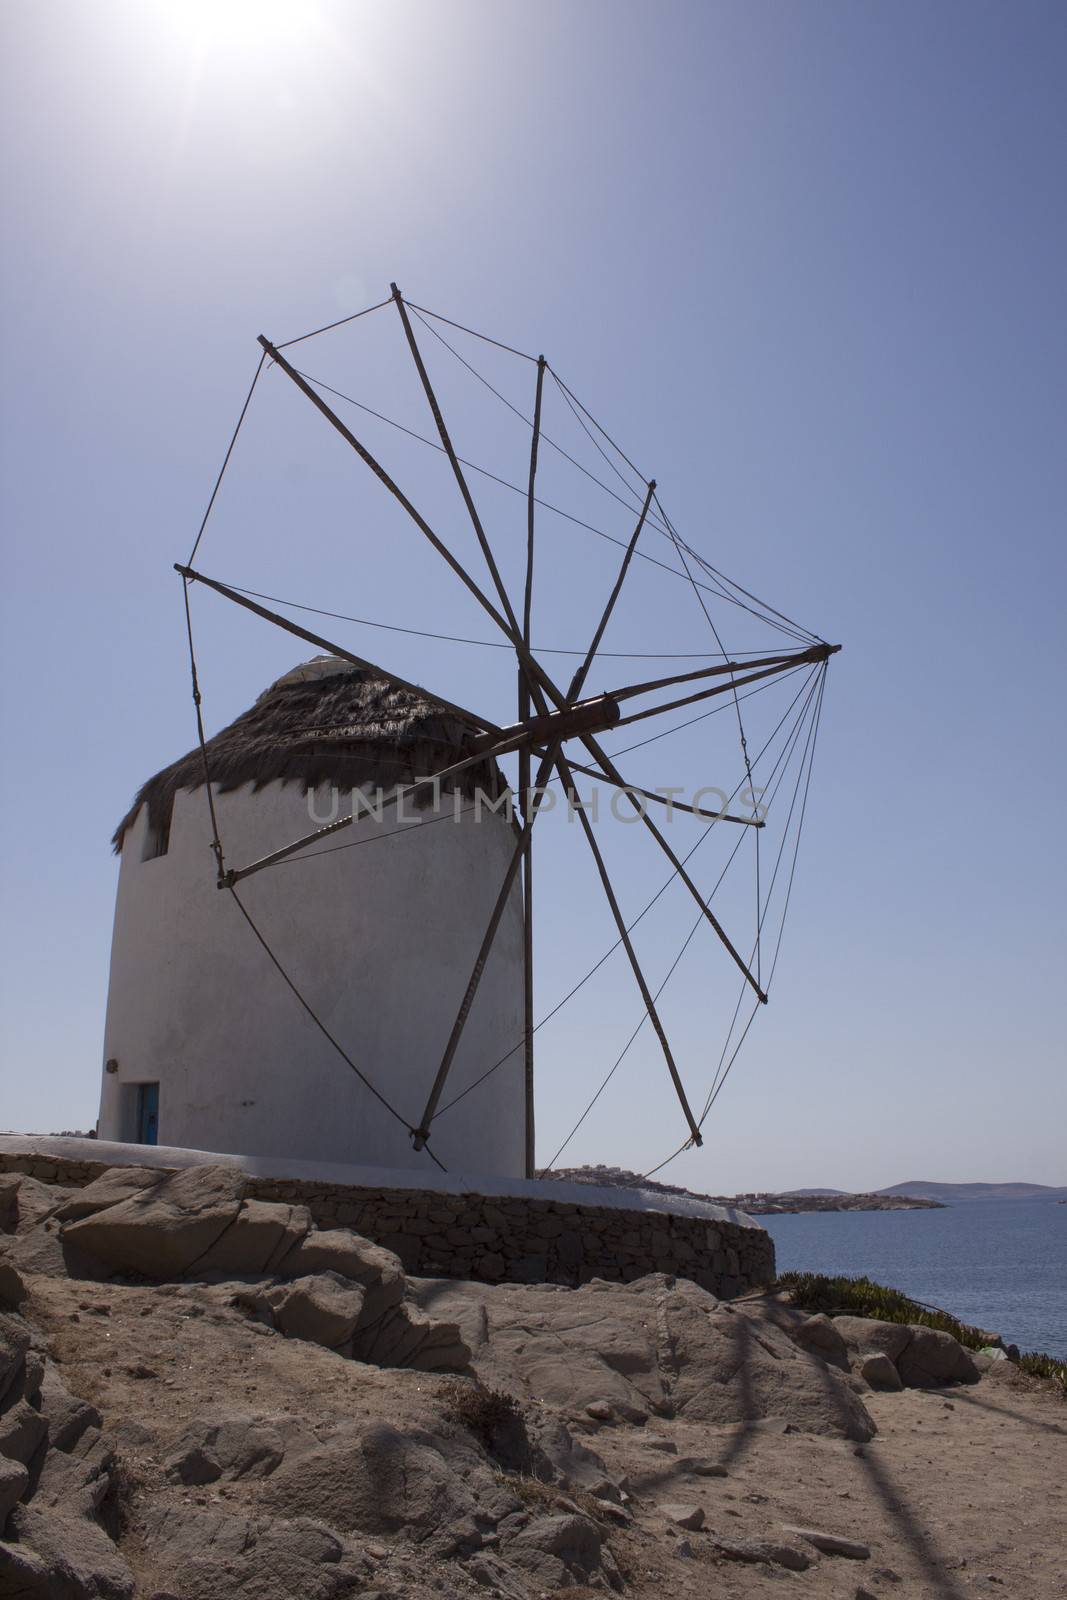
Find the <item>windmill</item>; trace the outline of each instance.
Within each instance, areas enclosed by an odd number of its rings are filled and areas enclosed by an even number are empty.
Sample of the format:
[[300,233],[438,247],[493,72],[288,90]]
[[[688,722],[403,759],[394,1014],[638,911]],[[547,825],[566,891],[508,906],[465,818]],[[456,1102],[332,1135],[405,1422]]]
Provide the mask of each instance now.
[[[781,776],[800,758],[788,822],[797,818],[790,887],[810,777],[828,659],[840,646],[830,645],[725,577],[681,537],[665,511],[655,480],[644,478],[543,356],[533,357],[405,299],[395,284],[389,298],[339,322],[278,345],[261,335],[259,363],[188,560],[175,566],[182,579],[198,737],[211,824],[217,886],[240,904],[243,882],[320,846],[355,823],[349,814],[302,834],[256,859],[234,861],[226,854],[214,805],[190,602],[193,588],[206,589],[356,669],[384,674],[373,662],[270,607],[251,592],[208,575],[196,563],[200,544],[254,395],[267,370],[278,372],[342,439],[497,631],[497,639],[513,656],[517,689],[514,720],[503,723],[480,710],[434,696],[467,732],[467,754],[395,790],[394,805],[456,778],[467,769],[515,756],[518,768],[516,821],[512,849],[437,1058],[425,1063],[425,1095],[419,1116],[405,1120],[413,1149],[433,1155],[434,1122],[446,1111],[450,1077],[507,905],[521,884],[524,1018],[521,1041],[527,1109],[526,1173],[533,1176],[534,1007],[535,828],[549,784],[558,784],[580,829],[629,968],[681,1113],[685,1135],[679,1150],[702,1144],[702,1127],[740,1046],[724,1054],[702,1110],[694,1109],[623,907],[582,793],[590,780],[617,795],[694,905],[697,925],[709,930],[721,958],[736,970],[742,993],[733,1020],[739,1025],[745,997],[752,1005],[740,1039],[767,998],[778,950],[765,973],[761,953],[770,895],[762,896],[759,837],[767,822],[759,807],[741,703],[772,684],[799,674],[801,686],[774,734],[782,733]],[[532,637],[537,560],[539,462],[551,438],[542,425],[549,383],[626,490],[613,498],[631,507],[632,524],[609,584],[569,679],[550,669]],[[429,440],[445,457],[473,535],[479,565],[472,571],[337,409],[350,398],[311,378],[295,364],[294,345],[393,308],[434,430]],[[510,592],[471,486],[478,468],[457,452],[415,328],[447,343],[442,326],[493,346],[530,370],[525,562],[521,592]],[[715,644],[700,666],[619,683],[606,692],[587,692],[594,663],[604,671],[604,637],[638,559],[668,567],[645,549],[652,530],[672,556],[669,570],[691,590]],[[695,706],[699,717],[726,706],[736,717],[747,804],[733,805],[741,784],[717,806],[682,801],[631,781],[603,740],[638,723],[656,727],[666,715]],[[662,807],[687,813],[702,828],[734,829],[755,839],[755,939],[743,941],[718,917],[708,890],[700,886],[663,825]],[[727,653],[712,614],[724,602],[775,634],[778,647]],[[390,668],[386,676],[403,690],[423,691]],[[773,871],[777,881],[789,835],[788,825]],[[321,1028],[322,1022],[299,991],[297,997]],[[341,1042],[330,1039],[354,1071]],[[269,949],[282,978],[295,987]],[[501,1063],[485,1063],[485,1078]]]

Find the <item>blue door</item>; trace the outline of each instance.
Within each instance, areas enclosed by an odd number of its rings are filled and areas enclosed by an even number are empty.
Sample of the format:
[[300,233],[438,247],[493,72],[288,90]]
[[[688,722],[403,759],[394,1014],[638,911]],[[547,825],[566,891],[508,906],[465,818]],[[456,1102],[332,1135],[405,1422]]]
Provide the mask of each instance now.
[[158,1145],[159,1082],[144,1082],[138,1085],[138,1142],[149,1145]]

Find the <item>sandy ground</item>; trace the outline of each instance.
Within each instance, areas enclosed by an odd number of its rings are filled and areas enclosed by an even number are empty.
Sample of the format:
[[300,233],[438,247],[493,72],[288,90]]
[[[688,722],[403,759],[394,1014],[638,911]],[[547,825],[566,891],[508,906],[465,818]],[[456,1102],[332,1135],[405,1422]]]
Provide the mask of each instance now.
[[[632,1523],[603,1525],[629,1594],[642,1597],[797,1596],[962,1600],[979,1593],[1019,1600],[1063,1600],[1067,1595],[1067,1406],[1049,1389],[1000,1362],[976,1385],[863,1397],[878,1426],[877,1438],[863,1445],[792,1431],[777,1423],[721,1427],[652,1418],[642,1426],[596,1425],[584,1417],[566,1419],[627,1490]],[[340,1416],[384,1419],[397,1426],[432,1426],[447,1409],[448,1379],[351,1363],[318,1347],[268,1334],[227,1306],[223,1292],[197,1286],[127,1287],[34,1277],[27,1313],[42,1331],[68,1388],[98,1405],[108,1431],[118,1430],[130,1495],[130,1514],[121,1547],[146,1598],[169,1584],[137,1541],[138,1512],[164,1487],[162,1460],[191,1418],[239,1413],[289,1418],[312,1429]],[[432,1562],[399,1537],[369,1540],[375,1593],[410,1600],[423,1596],[490,1594],[456,1561]],[[806,1548],[787,1525],[819,1529],[867,1544],[870,1559],[856,1560],[809,1551],[813,1564],[804,1572],[729,1558],[716,1541],[770,1540]],[[252,1508],[262,1483],[242,1481],[179,1491],[199,1504]],[[664,1507],[679,1503],[704,1508],[704,1530],[685,1533],[669,1523]],[[697,1478],[681,1468],[685,1457],[709,1457],[726,1475]]]

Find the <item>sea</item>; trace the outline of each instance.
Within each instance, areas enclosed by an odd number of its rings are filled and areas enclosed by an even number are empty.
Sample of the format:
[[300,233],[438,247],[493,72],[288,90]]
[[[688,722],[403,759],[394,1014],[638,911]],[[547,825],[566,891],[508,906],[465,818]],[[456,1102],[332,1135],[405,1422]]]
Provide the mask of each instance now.
[[758,1217],[774,1238],[779,1272],[808,1271],[831,1275],[862,1275],[952,1314],[959,1320],[1000,1334],[1005,1342],[1067,1360],[1067,1205],[1048,1200],[1004,1200],[988,1199],[927,1210],[871,1212],[815,1212]]

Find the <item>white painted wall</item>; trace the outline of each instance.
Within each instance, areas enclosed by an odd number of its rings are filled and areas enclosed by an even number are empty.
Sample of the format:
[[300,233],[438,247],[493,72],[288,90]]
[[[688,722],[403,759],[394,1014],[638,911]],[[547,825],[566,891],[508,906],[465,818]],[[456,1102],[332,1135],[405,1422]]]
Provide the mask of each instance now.
[[[312,1022],[261,949],[228,892],[217,890],[203,789],[176,797],[167,854],[144,861],[148,812],[143,807],[124,840],[118,884],[104,1050],[119,1071],[103,1074],[99,1132],[101,1139],[136,1140],[137,1083],[159,1080],[159,1144],[236,1153],[436,1171],[427,1153],[413,1151],[408,1134],[368,1092]],[[402,824],[387,806],[381,823],[367,817],[317,848],[368,842],[271,867],[238,886],[242,900],[292,978],[338,1041],[411,1125],[418,1122],[516,838],[509,822],[490,813]],[[434,1126],[432,1147],[445,1166],[521,1178],[526,1163],[522,1048]],[[443,1096],[444,1103],[520,1042],[523,1027],[521,900],[517,886],[507,907]],[[276,781],[255,794],[247,787],[215,798],[228,866],[244,865],[311,830],[305,791]],[[324,819],[329,813],[329,792],[321,789],[315,803]]]

